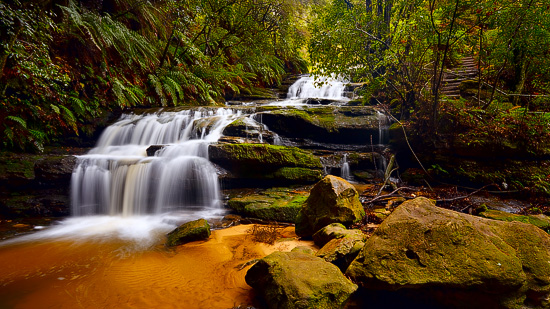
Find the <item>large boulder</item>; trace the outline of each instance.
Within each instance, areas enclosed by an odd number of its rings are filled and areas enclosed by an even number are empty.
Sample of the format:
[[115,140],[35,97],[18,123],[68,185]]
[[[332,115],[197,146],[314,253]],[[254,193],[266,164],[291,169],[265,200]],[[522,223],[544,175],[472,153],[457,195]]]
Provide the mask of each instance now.
[[328,175],[314,186],[311,191],[309,196],[299,214],[296,223],[296,232],[299,236],[306,237],[310,236],[322,228],[332,223],[340,223],[348,227],[352,224],[361,220],[365,214],[363,207],[359,199],[359,195],[355,188],[345,180],[339,177]]
[[344,276],[337,267],[315,256],[295,251],[296,252],[275,252],[260,260],[249,269],[245,277],[246,282],[256,290],[266,302],[268,308],[342,308],[352,294],[358,287]]
[[478,216],[485,218],[502,221],[506,221],[510,222],[513,221],[517,221],[531,224],[536,226],[546,231],[550,231],[550,217],[546,216],[542,214],[536,215],[519,215],[497,210],[489,209],[479,213]]
[[486,219],[439,208],[424,198],[418,198],[402,204],[386,219],[366,242],[361,252],[346,271],[346,275],[367,289],[411,291],[415,296],[425,295],[445,306],[469,308],[490,307],[505,307],[509,308],[532,307],[548,308],[550,293],[550,238],[548,234],[533,225],[517,222],[505,222]]
[[252,217],[270,221],[295,222],[297,216],[303,204],[308,197],[308,193],[294,190],[287,188],[273,188],[260,192],[252,193],[230,198],[228,202],[228,206],[240,214],[248,217]]
[[334,239],[347,238],[351,238],[364,240],[367,236],[360,230],[354,229],[348,230],[345,226],[340,223],[333,223],[324,227],[315,233],[313,235],[313,239],[316,245],[321,247],[329,242]]
[[199,219],[194,221],[188,222],[181,225],[179,227],[167,234],[167,240],[165,246],[170,247],[177,246],[186,243],[199,240],[204,240],[209,238],[210,234],[210,227],[208,223],[205,219]]

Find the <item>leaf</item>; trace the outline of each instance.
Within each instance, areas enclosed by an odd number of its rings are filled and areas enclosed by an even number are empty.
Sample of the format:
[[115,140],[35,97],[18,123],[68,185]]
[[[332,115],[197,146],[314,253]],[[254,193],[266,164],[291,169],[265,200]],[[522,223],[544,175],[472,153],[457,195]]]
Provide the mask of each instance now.
[[18,123],[24,128],[26,129],[27,128],[27,124],[25,120],[19,117],[15,116],[8,116],[5,118],[14,121]]

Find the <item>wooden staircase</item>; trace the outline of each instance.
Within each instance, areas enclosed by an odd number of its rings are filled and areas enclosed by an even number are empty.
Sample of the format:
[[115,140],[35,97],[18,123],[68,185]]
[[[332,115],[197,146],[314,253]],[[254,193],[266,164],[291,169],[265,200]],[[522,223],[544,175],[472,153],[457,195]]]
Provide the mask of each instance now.
[[461,64],[455,68],[448,70],[444,74],[441,85],[440,92],[441,97],[449,99],[455,99],[460,98],[460,91],[459,86],[462,81],[474,79],[478,76],[478,69],[476,65],[475,61],[473,57],[464,57]]

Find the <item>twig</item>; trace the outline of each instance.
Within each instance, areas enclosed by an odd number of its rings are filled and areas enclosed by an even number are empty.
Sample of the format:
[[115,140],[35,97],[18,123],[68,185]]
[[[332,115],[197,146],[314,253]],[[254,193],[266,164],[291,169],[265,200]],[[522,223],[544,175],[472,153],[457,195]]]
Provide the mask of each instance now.
[[384,195],[379,195],[368,201],[365,203],[372,203],[380,199],[384,198],[391,197],[397,192],[401,190],[415,190],[415,188],[409,187],[400,187],[388,194]]
[[498,188],[498,185],[493,183],[493,184],[486,185],[474,191],[467,195],[453,198],[447,199],[441,199],[435,201],[437,202],[450,202],[467,198],[477,193],[490,186],[497,186]]

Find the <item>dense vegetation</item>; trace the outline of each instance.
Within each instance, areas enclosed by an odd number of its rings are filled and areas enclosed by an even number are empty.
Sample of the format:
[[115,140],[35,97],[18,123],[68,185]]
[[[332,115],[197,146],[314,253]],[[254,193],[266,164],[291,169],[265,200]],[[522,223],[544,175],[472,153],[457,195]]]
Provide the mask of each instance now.
[[103,112],[136,106],[151,106],[213,104],[223,101],[224,96],[254,92],[258,88],[279,83],[285,72],[299,72],[308,69],[301,53],[306,40],[301,19],[306,9],[294,0],[254,0],[248,1],[226,0],[145,1],[139,0],[17,0],[0,2],[0,105],[0,142],[4,148],[40,151],[45,143],[52,142],[64,135],[85,133],[86,123],[90,123]]
[[[377,1],[327,0],[324,5],[315,7],[315,18],[311,26],[310,52],[317,73],[342,74],[365,84],[362,91],[366,100],[389,104],[394,114],[403,119],[414,119],[417,131],[432,138],[445,133],[474,135],[478,140],[485,135],[527,140],[529,151],[537,151],[550,137],[550,117],[542,112],[550,111],[550,12],[547,2],[534,0],[484,1],[415,0],[410,1],[381,0]],[[473,56],[478,67],[477,78],[470,82],[470,100],[448,100],[441,92],[444,77],[450,68],[456,67],[464,56]]]

